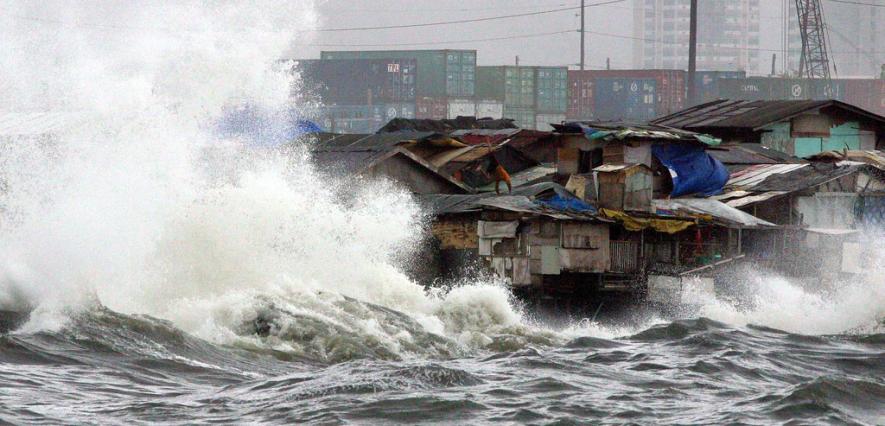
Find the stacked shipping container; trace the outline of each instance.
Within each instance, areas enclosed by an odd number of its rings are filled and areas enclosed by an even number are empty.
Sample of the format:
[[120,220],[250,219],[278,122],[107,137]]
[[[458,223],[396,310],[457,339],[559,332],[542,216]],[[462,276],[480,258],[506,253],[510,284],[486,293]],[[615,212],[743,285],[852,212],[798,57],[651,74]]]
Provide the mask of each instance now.
[[408,59],[415,60],[418,72],[416,95],[424,97],[473,97],[475,85],[476,51],[472,50],[395,50],[391,51],[321,51],[321,60],[340,59]]
[[382,59],[378,60],[314,60],[298,61],[295,66],[305,88],[320,96],[323,102],[329,104],[368,105],[384,103],[414,102],[416,95],[416,61],[411,59]]
[[476,91],[479,98],[484,99],[486,104],[493,102],[500,102],[504,118],[513,118],[518,125],[525,128],[534,129],[540,126],[548,128],[547,123],[557,123],[564,120],[568,104],[567,81],[567,67],[503,66],[493,66],[491,67],[477,67],[477,82]]
[[415,60],[417,69],[415,111],[415,117],[436,119],[454,118],[460,115],[475,115],[475,101],[476,55],[476,50],[395,50],[393,51],[325,51],[321,53],[322,60],[341,59],[398,59]]
[[295,71],[300,75],[304,89],[319,96],[324,105],[319,112],[319,119],[326,128],[341,132],[355,133],[374,132],[391,118],[396,117],[415,118],[415,110],[417,61],[413,59],[334,59],[332,60],[314,60],[298,61],[295,65]]
[[568,81],[569,91],[569,105],[568,118],[578,120],[612,120],[645,121],[657,116],[677,111],[685,107],[686,72],[678,70],[588,70],[584,71],[569,71]]
[[[300,61],[297,65],[306,89],[320,96],[325,105],[320,122],[337,131],[373,131],[395,116],[407,118],[454,118],[461,115],[497,118],[513,118],[520,127],[549,129],[548,123],[556,123],[567,119],[644,121],[680,110],[687,106],[687,73],[680,70],[613,70],[569,71],[564,67],[506,66],[476,67],[476,50],[403,50],[399,51],[346,51],[322,52],[321,60]],[[836,79],[827,83],[817,80],[747,77],[744,72],[716,71],[699,71],[693,82],[700,103],[722,98],[757,100],[804,99],[839,99],[880,114],[885,114],[885,80]]]
[[747,74],[743,71],[696,71],[693,83],[698,103],[703,103],[715,100],[720,99],[720,81],[730,79],[745,79]]
[[552,130],[551,123],[558,124],[566,120],[565,114],[568,106],[568,71],[566,67],[537,67],[535,77],[535,128],[539,130]]

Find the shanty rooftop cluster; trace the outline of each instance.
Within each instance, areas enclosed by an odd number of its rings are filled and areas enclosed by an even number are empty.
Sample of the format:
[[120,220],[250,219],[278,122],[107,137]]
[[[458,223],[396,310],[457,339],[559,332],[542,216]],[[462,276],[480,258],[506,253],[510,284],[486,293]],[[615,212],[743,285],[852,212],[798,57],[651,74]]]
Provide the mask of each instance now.
[[[712,275],[746,259],[784,274],[827,280],[863,271],[865,250],[858,240],[860,228],[882,229],[885,217],[885,158],[879,150],[885,143],[885,118],[839,101],[713,101],[641,124],[590,121],[551,123],[552,131],[524,130],[506,119],[477,119],[470,117],[440,120],[394,119],[375,134],[314,133],[313,156],[323,171],[392,180],[413,193],[432,218],[431,237],[411,272],[427,280],[458,276],[463,268],[482,264],[511,283],[516,291],[540,297],[568,297],[587,292],[627,292],[661,300],[679,299],[687,275]],[[501,185],[501,194],[495,192],[498,164],[509,174],[512,191]]]

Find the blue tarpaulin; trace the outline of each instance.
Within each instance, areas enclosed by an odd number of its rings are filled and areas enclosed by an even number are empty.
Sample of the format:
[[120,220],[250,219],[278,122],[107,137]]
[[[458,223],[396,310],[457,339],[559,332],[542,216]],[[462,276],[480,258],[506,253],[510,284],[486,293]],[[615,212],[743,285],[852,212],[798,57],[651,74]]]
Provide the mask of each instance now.
[[323,131],[317,124],[300,118],[297,113],[291,110],[281,110],[275,111],[249,105],[244,105],[228,109],[216,124],[216,130],[221,136],[244,138],[254,145],[265,146],[274,146],[290,142],[302,135]]
[[597,209],[593,206],[578,198],[564,188],[558,186],[554,188],[555,194],[551,197],[534,200],[534,203],[540,206],[559,211],[566,211],[593,214],[597,214]]
[[707,196],[721,193],[722,189],[729,179],[729,173],[723,164],[705,152],[703,148],[699,146],[684,144],[654,144],[652,148],[652,153],[670,172],[673,184],[673,190],[670,197],[678,197],[683,195],[696,194]]
[[554,210],[580,212],[592,214],[597,213],[596,208],[580,199],[572,197],[563,197],[559,195],[556,195],[550,198],[542,200],[535,200],[535,203],[541,206],[549,208]]

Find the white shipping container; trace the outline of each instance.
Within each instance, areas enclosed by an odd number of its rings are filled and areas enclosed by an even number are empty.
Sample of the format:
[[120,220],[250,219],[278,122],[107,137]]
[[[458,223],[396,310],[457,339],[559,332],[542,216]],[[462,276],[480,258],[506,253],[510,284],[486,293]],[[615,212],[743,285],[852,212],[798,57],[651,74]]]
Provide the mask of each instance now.
[[476,115],[476,106],[473,100],[467,99],[451,99],[448,101],[447,114],[447,118],[454,119],[460,116],[468,116],[472,117]]
[[537,114],[535,118],[536,126],[537,130],[548,131],[552,131],[553,127],[549,123],[559,124],[566,120],[566,114]]
[[486,118],[499,119],[503,118],[503,113],[504,107],[503,102],[501,102],[490,100],[480,100],[476,102],[476,118]]

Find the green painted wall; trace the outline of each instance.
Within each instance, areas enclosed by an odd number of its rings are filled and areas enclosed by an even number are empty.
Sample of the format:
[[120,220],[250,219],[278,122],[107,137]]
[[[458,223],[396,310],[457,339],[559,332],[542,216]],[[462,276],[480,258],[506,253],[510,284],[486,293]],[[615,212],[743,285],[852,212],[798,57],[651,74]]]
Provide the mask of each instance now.
[[765,132],[762,133],[761,144],[765,147],[781,152],[792,154],[790,149],[792,145],[790,135],[790,123],[785,122],[783,123],[776,123],[764,128]]
[[840,151],[846,148],[850,150],[856,150],[860,149],[860,130],[858,122],[847,122],[841,125],[831,128],[831,137],[824,141],[823,150],[836,150]]
[[800,137],[794,139],[794,155],[801,158],[816,154],[822,151],[823,142],[826,138],[818,138]]
[[790,122],[772,124],[765,128],[766,132],[762,134],[761,141],[762,145],[771,149],[794,155],[801,158],[816,154],[825,151],[835,150],[840,151],[844,149],[855,150],[861,149],[859,122],[848,122],[830,128],[830,138],[803,137],[791,138]]

